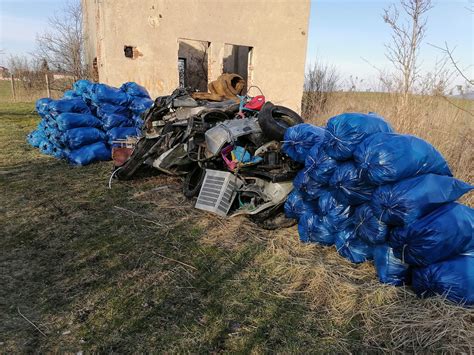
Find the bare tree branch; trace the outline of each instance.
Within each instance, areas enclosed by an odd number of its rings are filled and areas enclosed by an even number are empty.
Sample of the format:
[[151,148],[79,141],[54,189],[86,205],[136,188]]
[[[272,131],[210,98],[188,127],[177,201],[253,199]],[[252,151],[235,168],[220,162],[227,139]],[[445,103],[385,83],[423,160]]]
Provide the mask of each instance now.
[[[418,57],[420,46],[425,36],[427,25],[427,19],[423,16],[433,7],[431,0],[400,0],[399,8],[393,5],[384,10],[383,19],[388,24],[392,31],[391,42],[385,45],[386,49],[386,56],[399,74],[399,90],[407,97],[413,90],[415,83],[419,76]],[[401,21],[400,10],[409,18],[404,22]]]
[[48,19],[49,29],[43,33],[36,35],[37,48],[34,57],[46,61],[50,69],[56,71],[72,76],[74,81],[88,76],[85,63],[84,46],[84,41],[82,25],[83,22],[81,5],[79,0],[74,0],[71,2],[67,3],[61,12],[53,15]]
[[449,47],[446,41],[445,43],[445,47],[440,47],[432,44],[428,44],[437,49],[438,49],[449,57],[451,63],[454,67],[458,73],[465,81],[471,85],[474,85],[474,80],[467,77],[464,72],[460,67],[459,69],[458,63],[459,62],[454,59],[454,52],[455,48],[451,49]]

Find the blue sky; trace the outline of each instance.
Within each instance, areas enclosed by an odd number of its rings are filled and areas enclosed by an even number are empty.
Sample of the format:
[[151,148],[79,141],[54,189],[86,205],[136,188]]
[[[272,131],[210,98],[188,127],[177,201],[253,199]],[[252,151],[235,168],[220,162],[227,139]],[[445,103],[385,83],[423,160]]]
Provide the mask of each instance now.
[[[363,78],[370,83],[376,76],[376,72],[363,58],[379,68],[389,68],[384,52],[384,43],[389,40],[390,32],[381,17],[384,8],[394,1],[386,0],[313,0],[311,6],[307,61],[307,65],[318,59],[326,63],[335,65],[345,79],[351,75]],[[428,32],[421,52],[422,66],[425,71],[429,71],[440,56],[440,52],[427,44],[443,45],[447,41],[451,47],[456,46],[455,56],[463,67],[473,66],[469,71],[472,78],[474,69],[474,15],[465,8],[474,8],[474,0],[434,0],[435,7],[429,12]],[[41,31],[47,26],[47,17],[59,9],[65,0],[0,0],[0,48],[8,53],[19,54],[33,51],[36,33]],[[6,55],[1,55],[0,63],[5,62]]]

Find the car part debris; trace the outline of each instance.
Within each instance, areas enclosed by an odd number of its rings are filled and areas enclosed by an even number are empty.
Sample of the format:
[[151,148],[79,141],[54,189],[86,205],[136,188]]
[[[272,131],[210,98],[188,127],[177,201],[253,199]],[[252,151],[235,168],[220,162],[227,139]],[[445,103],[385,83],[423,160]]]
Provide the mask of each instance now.
[[237,189],[243,185],[243,181],[232,174],[233,173],[228,172],[206,169],[206,174],[195,207],[199,209],[215,213],[221,216],[226,216],[237,193]]

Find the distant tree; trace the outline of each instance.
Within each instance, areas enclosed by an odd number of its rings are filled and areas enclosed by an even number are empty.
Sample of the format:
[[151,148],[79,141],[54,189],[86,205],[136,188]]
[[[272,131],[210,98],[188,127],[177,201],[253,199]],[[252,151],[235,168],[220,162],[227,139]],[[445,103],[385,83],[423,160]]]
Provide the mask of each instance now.
[[82,8],[79,0],[75,0],[66,4],[61,11],[51,16],[48,20],[49,28],[44,32],[37,35],[36,41],[37,47],[34,56],[42,62],[40,63],[46,63],[47,67],[51,70],[59,71],[65,74],[72,76],[74,80],[78,80],[87,76],[87,72],[85,63],[84,46],[83,25]]
[[[405,98],[413,91],[415,83],[419,74],[418,61],[418,56],[421,44],[425,36],[427,25],[427,19],[426,14],[432,7],[432,0],[400,0],[399,6],[392,5],[388,8],[384,10],[383,19],[389,26],[392,32],[390,43],[386,43],[386,56],[393,65],[397,73],[396,78],[398,84],[399,90],[403,93]],[[404,22],[400,17],[402,11],[407,18]]]

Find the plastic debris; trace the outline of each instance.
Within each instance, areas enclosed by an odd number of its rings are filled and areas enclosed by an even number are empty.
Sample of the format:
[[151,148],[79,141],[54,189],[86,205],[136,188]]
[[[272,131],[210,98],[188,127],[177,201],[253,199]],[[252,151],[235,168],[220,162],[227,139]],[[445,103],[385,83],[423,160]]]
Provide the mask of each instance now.
[[473,186],[452,177],[432,174],[428,174],[403,180],[399,182],[381,186],[376,189],[372,197],[371,204],[375,214],[383,221],[389,225],[400,226],[411,223],[429,213],[444,204],[456,200],[474,188]]
[[399,258],[410,265],[421,266],[426,266],[444,260],[451,258],[463,253],[474,252],[474,209],[454,202],[442,206],[424,217],[407,226],[394,228],[391,232],[389,242],[390,246],[394,249],[394,254]]
[[409,265],[404,263],[393,254],[393,250],[386,244],[376,245],[374,249],[374,263],[378,278],[383,283],[398,286],[410,283],[410,269]]
[[329,156],[335,159],[343,161],[351,158],[354,150],[358,144],[362,142],[367,137],[372,134],[380,132],[393,132],[391,126],[381,117],[375,114],[351,113],[345,113],[340,115],[330,118],[327,124],[326,135],[324,143],[325,149]]
[[282,151],[294,160],[299,162],[304,163],[309,152],[313,147],[313,146],[322,144],[325,134],[325,129],[309,124],[299,124],[289,128],[285,131],[284,140],[282,147]]
[[406,178],[417,176],[429,173],[452,176],[451,172],[446,161],[438,151],[426,141],[414,136],[389,133],[378,133],[372,135],[359,144],[354,153],[354,157],[357,167],[363,171],[369,182],[378,185],[399,181]]
[[440,295],[445,297],[450,301],[463,304],[469,306],[474,305],[474,254],[460,255],[451,259],[420,268],[413,268],[412,285],[413,289],[418,296],[424,298],[436,295]]

